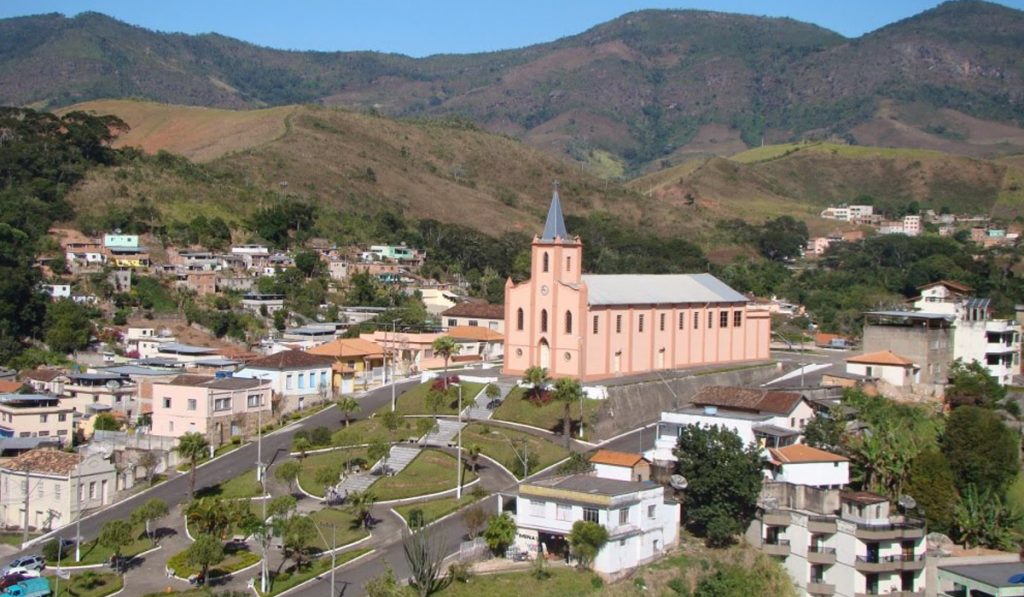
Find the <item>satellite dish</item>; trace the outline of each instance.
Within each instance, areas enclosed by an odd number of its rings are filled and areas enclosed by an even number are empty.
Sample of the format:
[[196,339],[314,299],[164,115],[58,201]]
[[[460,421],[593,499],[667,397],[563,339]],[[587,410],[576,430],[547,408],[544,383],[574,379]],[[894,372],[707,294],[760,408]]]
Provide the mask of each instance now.
[[674,489],[681,490],[685,490],[688,485],[688,480],[683,476],[678,474],[674,474],[669,478],[669,483]]
[[106,382],[105,387],[109,390],[115,390],[119,388],[121,384],[114,380],[110,380]]
[[908,510],[916,508],[916,500],[912,497],[908,495],[901,495],[898,499],[898,504],[903,508]]

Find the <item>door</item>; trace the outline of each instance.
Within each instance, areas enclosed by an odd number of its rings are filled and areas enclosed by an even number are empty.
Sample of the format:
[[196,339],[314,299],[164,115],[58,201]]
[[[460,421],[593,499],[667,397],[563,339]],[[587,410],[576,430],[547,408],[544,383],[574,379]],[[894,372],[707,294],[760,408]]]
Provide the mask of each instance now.
[[539,347],[539,358],[540,356],[539,366],[545,369],[550,370],[550,349],[549,345],[546,340],[541,340]]

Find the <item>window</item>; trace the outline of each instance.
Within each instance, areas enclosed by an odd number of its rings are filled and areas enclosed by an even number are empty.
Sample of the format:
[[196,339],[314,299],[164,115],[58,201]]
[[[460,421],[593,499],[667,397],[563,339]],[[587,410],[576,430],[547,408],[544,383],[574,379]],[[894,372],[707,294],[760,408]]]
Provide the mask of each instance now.
[[742,323],[742,311],[736,310],[733,314],[733,327],[741,327]]
[[567,256],[566,259],[566,269],[567,273],[572,271],[571,264],[571,256]]
[[565,334],[572,334],[573,328],[573,320],[571,311],[566,311],[565,316]]
[[540,331],[543,333],[547,332],[548,324],[548,314],[546,310],[542,310],[541,313]]
[[628,524],[629,520],[629,508],[623,508],[619,510],[619,525],[624,525]]
[[693,316],[693,328],[695,329],[699,329],[699,313],[694,311]]
[[39,437],[45,437],[50,435],[50,433],[47,429],[46,431],[39,431],[38,434]]
[[531,516],[543,517],[545,513],[545,502],[534,500],[530,500],[529,505],[529,511]]
[[543,253],[542,262],[542,271],[544,272],[548,272],[549,270],[549,255],[547,252]]
[[638,331],[642,333],[644,330],[644,315],[639,313],[638,318]]
[[187,410],[191,411],[195,411],[197,406],[197,402],[196,399],[188,399],[187,402]]
[[286,377],[286,389],[293,389],[293,375],[289,373]]
[[328,383],[327,378],[327,373],[325,372],[321,372],[320,377],[320,387],[322,388],[326,388]]
[[648,505],[647,510],[647,517],[650,519],[654,519],[656,516],[656,505],[651,504],[653,505]]
[[620,315],[616,315],[616,333],[621,333],[622,323],[622,316]]
[[214,404],[214,411],[221,411],[230,410],[231,406],[231,398],[216,398]]
[[299,373],[298,376],[298,380],[297,385],[298,389],[305,389],[305,374],[303,373]]
[[167,397],[166,396],[163,400],[163,408],[168,409],[172,408],[171,407],[171,398]]
[[680,312],[678,316],[678,329],[682,332],[685,328],[685,314],[681,312]]
[[247,406],[250,408],[258,407],[263,404],[262,395],[257,394],[247,396]]
[[90,482],[88,488],[88,495],[89,499],[94,499],[96,495],[96,483],[94,482]]
[[556,520],[563,521],[571,521],[572,508],[568,505],[562,504],[557,504],[556,509]]
[[595,508],[591,508],[583,507],[583,521],[593,522],[598,523],[598,510]]
[[477,327],[479,324],[478,320],[469,320],[467,324],[471,327]]
[[59,483],[55,483],[54,486],[54,495],[55,499],[59,501],[61,497],[61,484]]
[[662,313],[659,317],[659,331],[665,331],[666,321],[666,314]]
[[46,423],[48,419],[48,415],[46,414],[40,414],[40,422],[42,423]]
[[524,312],[522,308],[517,309],[517,330],[522,331],[524,328]]
[[58,422],[65,422],[66,420],[66,413],[59,413],[58,416]]
[[599,318],[596,314],[593,317],[592,329],[592,333],[594,334],[598,334],[599,326]]
[[453,327],[457,326],[457,321],[458,320],[449,318],[447,322],[448,327]]
[[729,313],[726,311],[720,311],[719,322],[721,328],[727,328],[729,323]]
[[713,326],[713,312],[709,311],[707,314],[707,328],[712,330]]

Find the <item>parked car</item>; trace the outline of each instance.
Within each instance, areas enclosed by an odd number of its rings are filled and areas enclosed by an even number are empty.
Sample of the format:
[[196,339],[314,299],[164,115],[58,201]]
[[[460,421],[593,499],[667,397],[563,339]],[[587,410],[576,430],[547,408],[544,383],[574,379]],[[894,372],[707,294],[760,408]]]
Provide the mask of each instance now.
[[49,580],[44,578],[31,578],[11,585],[3,589],[0,597],[47,597],[53,594],[50,587]]
[[6,588],[12,585],[27,579],[30,577],[20,573],[12,573],[7,575],[0,578],[0,589]]
[[502,404],[502,400],[500,399],[493,399],[487,403],[486,408],[489,410],[493,410],[497,408]]
[[24,570],[39,571],[45,569],[45,559],[39,555],[30,555],[17,558],[1,569],[0,574],[5,576],[13,572],[23,572]]

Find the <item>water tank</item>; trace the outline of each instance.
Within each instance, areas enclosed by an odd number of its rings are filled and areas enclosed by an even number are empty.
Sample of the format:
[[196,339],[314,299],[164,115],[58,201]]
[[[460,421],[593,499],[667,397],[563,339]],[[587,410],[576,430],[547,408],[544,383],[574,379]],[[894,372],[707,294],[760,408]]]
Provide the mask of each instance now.
[[711,405],[704,405],[704,414],[709,416],[713,416],[717,415],[718,407]]
[[216,379],[222,379],[229,378],[233,377],[233,372],[229,371],[216,371],[214,375]]

